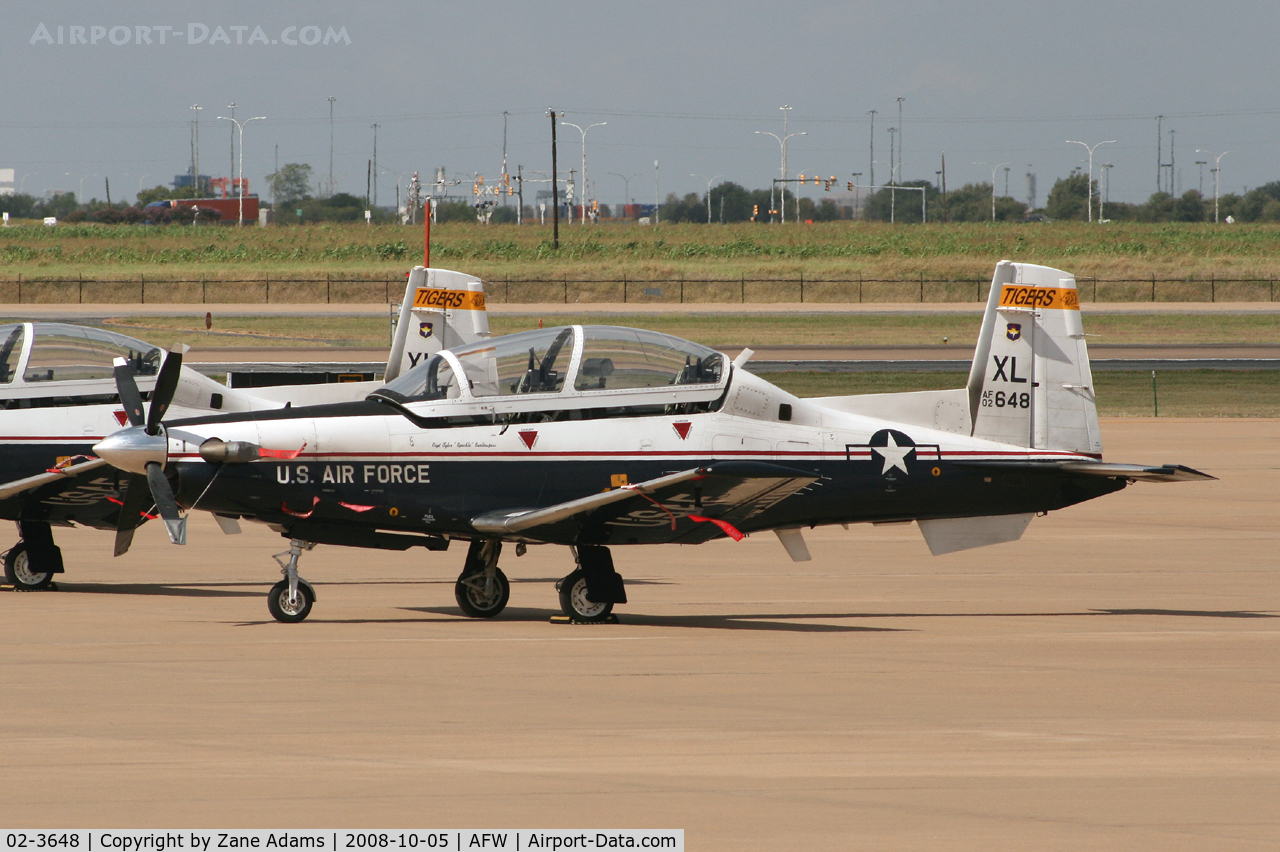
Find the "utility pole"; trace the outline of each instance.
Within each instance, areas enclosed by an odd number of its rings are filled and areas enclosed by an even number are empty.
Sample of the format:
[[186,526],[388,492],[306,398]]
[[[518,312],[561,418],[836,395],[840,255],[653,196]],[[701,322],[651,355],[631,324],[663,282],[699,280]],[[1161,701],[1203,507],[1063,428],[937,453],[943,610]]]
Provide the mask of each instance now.
[[873,192],[876,186],[874,176],[874,123],[877,110],[874,109],[867,111],[870,116],[870,152],[869,181],[870,187]]
[[1011,169],[1008,165],[1004,167],[1005,176],[1004,197],[1009,197],[1009,174]]
[[655,202],[654,217],[653,221],[655,225],[659,223],[660,200],[659,177],[659,160],[655,159],[654,163],[655,175]]
[[902,162],[902,105],[905,99],[904,97],[897,97],[896,99],[898,106],[898,132],[897,136],[898,146],[898,160],[899,175],[903,175],[905,171]]
[[1229,152],[1226,151],[1216,156],[1207,150],[1197,149],[1196,153],[1203,153],[1209,156],[1214,156],[1215,160],[1215,166],[1211,171],[1214,181],[1215,203],[1215,224],[1219,223],[1219,189],[1220,159]]
[[1175,139],[1176,129],[1171,129],[1170,134],[1170,152],[1169,175],[1169,184],[1170,194],[1176,196],[1177,192],[1176,181]]
[[1157,192],[1162,192],[1162,172],[1163,168],[1162,147],[1162,125],[1163,115],[1157,115],[1155,118],[1157,122]]
[[523,204],[523,188],[522,165],[518,165],[517,172],[517,196],[518,200],[517,221],[518,226],[522,224]]
[[1104,180],[1104,188],[1099,207],[1099,221],[1105,220],[1104,210],[1106,201],[1109,201],[1109,173],[1114,164],[1111,163],[1104,163],[1099,167],[1103,170]]
[[558,235],[559,215],[559,209],[557,179],[556,127],[558,115],[554,110],[549,109],[548,114],[551,120],[552,156],[552,173],[551,177],[553,197],[553,249],[558,251],[559,245]]
[[945,158],[945,154],[941,154],[941,170],[940,174],[942,199],[943,221],[945,223],[949,222],[949,216],[947,206],[946,175]]
[[200,186],[199,136],[199,113],[202,108],[197,104],[189,108],[195,111],[194,127],[195,131],[194,142],[194,163],[193,188],[195,191],[195,197],[201,197]]
[[1195,164],[1199,166],[1199,193],[1203,198],[1203,167],[1208,161],[1195,161]]
[[[235,146],[236,126],[233,124],[230,128],[230,150],[229,177],[234,178],[235,174]],[[227,106],[231,112],[230,116],[234,123],[235,111],[237,104],[234,102]],[[235,184],[233,179],[232,184],[232,191],[235,192]]]
[[334,195],[334,129],[333,129],[335,97],[330,96],[327,98],[330,109],[330,130],[328,192],[328,196]]
[[890,186],[891,202],[891,214],[890,221],[892,225],[895,221],[896,203],[896,192],[894,188],[896,181],[895,143],[896,128],[890,127],[888,131],[890,135],[890,153],[891,157],[890,164],[891,169],[889,182]]
[[376,208],[377,204],[377,176],[378,172],[377,157],[377,136],[380,125],[377,122],[371,125],[374,132],[373,148],[372,171],[372,206]]

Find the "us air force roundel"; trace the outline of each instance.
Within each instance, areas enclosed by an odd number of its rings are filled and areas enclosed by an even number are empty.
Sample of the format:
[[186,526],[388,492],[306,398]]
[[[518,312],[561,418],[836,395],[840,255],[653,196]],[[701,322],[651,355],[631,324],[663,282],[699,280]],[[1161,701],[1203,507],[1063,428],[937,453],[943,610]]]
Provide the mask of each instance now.
[[1008,323],[1007,326],[1006,336],[1011,341],[1016,341],[1020,339],[1021,333],[1021,325],[1017,323]]
[[874,460],[877,453],[883,460],[882,474],[888,474],[895,468],[899,468],[906,476],[910,474],[906,462],[908,456],[914,454],[916,450],[915,442],[906,434],[897,430],[883,429],[873,434],[869,441],[868,445],[872,451]]

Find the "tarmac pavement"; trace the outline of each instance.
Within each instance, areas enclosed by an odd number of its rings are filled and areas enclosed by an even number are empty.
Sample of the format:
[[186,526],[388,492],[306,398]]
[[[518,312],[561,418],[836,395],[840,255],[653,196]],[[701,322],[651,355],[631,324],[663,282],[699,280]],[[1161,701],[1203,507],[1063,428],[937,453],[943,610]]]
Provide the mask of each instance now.
[[508,548],[501,563],[513,582],[511,606],[493,622],[461,618],[451,590],[464,553],[390,553],[321,547],[303,557],[302,570],[320,596],[310,619],[299,626],[274,623],[264,602],[284,540],[260,527],[226,538],[200,516],[184,549],[168,545],[158,524],[145,525],[128,556],[112,560],[110,534],[88,530],[58,531],[69,569],[56,593],[0,593],[3,820],[9,827],[414,828],[684,828],[689,849],[1066,850],[1271,850],[1280,847],[1280,511],[1280,420],[1142,420],[1103,422],[1108,461],[1185,463],[1220,477],[1219,482],[1143,485],[1035,520],[1020,542],[934,558],[913,524],[806,531],[814,561],[792,564],[772,534],[693,547],[615,548],[630,598],[615,626],[556,626],[554,580],[572,567],[564,548],[533,547],[520,559]]

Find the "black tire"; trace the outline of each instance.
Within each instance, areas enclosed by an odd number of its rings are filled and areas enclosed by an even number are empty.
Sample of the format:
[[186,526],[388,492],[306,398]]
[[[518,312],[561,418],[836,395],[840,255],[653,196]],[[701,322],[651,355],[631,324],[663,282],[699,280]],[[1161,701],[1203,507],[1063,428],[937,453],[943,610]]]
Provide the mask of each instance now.
[[268,608],[273,618],[283,623],[297,623],[307,619],[315,599],[314,593],[309,584],[300,581],[297,588],[298,600],[296,604],[290,606],[289,595],[289,584],[287,580],[282,580],[272,587],[268,596]]
[[562,580],[559,587],[560,604],[564,613],[575,621],[584,622],[603,622],[610,618],[614,603],[593,603],[586,598],[587,586],[584,572],[579,568]]
[[19,589],[31,591],[46,589],[53,583],[54,577],[53,572],[41,572],[33,570],[30,561],[30,556],[25,543],[20,541],[11,548],[4,557],[4,572],[6,581]]
[[492,588],[486,592],[486,584],[483,570],[460,575],[455,585],[455,598],[464,615],[473,618],[491,618],[502,612],[508,602],[510,593],[510,583],[501,569],[495,568]]

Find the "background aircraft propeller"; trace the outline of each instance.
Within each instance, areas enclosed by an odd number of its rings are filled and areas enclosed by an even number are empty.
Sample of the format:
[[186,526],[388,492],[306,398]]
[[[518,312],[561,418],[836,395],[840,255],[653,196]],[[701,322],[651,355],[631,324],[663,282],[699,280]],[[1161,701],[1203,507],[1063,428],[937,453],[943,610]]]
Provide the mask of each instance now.
[[[144,415],[142,398],[132,372],[124,359],[116,359],[113,372],[121,401],[131,428],[141,427],[145,435],[160,441],[132,440],[132,449],[164,458],[167,454],[167,436],[163,433],[162,420],[171,403],[180,379],[183,356],[189,347],[180,345],[168,353],[159,371],[149,407]],[[164,522],[171,541],[176,544],[186,544],[186,522],[180,515],[176,499],[164,472],[164,461],[152,458],[145,461],[145,473],[131,472],[126,482],[122,499],[115,544],[115,556],[123,555],[129,549],[134,533],[150,503],[154,503],[159,516]]]

